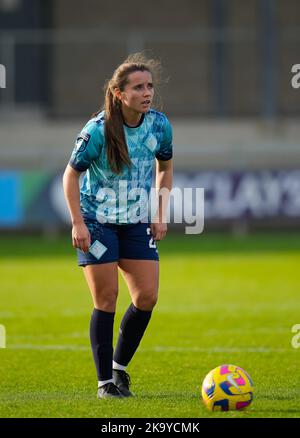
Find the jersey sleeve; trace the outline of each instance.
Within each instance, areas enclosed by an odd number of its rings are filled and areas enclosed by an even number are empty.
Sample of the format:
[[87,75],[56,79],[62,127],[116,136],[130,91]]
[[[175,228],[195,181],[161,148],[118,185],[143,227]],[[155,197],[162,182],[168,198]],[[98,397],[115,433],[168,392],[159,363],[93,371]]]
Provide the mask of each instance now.
[[166,161],[171,159],[173,155],[172,136],[172,128],[170,123],[166,116],[164,119],[163,130],[162,134],[161,141],[155,155],[158,160],[161,160]]
[[103,145],[103,137],[101,134],[97,124],[93,123],[85,126],[77,137],[73,151],[71,157],[69,161],[69,165],[77,171],[82,172],[88,169],[93,161],[99,157],[101,149]]

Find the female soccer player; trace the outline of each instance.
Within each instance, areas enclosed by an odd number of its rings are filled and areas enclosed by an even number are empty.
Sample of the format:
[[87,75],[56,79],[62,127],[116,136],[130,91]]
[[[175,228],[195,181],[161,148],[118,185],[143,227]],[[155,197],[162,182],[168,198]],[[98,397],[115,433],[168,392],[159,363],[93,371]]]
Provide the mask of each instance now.
[[[159,259],[156,243],[164,238],[167,231],[166,216],[167,196],[160,198],[154,217],[149,217],[148,199],[152,182],[152,165],[156,158],[156,190],[172,188],[172,131],[167,116],[151,108],[154,92],[154,78],[160,67],[159,62],[138,53],[130,56],[117,68],[105,87],[105,102],[103,110],[93,115],[77,138],[74,149],[63,176],[64,191],[72,221],[72,241],[78,255],[78,264],[83,267],[86,280],[91,291],[94,307],[90,324],[90,338],[98,379],[98,398],[121,398],[131,396],[129,376],[125,370],[138,347],[148,324],[158,296]],[[118,267],[128,287],[132,301],[122,320],[116,347],[113,355],[113,327],[118,290]],[[79,191],[79,177],[82,172],[85,174]]]

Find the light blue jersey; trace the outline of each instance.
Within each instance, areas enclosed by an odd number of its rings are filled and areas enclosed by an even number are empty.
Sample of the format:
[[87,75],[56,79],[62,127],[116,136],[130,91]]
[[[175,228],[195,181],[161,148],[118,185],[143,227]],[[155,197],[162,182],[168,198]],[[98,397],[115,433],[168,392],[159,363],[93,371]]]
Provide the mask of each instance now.
[[104,124],[104,110],[89,121],[78,136],[69,164],[76,170],[81,172],[86,171],[81,185],[80,196],[81,209],[83,217],[87,219],[119,224],[136,223],[148,217],[148,204],[152,181],[152,171],[154,159],[163,160],[168,160],[172,158],[172,131],[170,123],[164,114],[151,109],[147,113],[143,114],[139,125],[133,128],[124,124],[125,136],[132,167],[124,167],[121,174],[114,173],[110,168],[107,158],[105,143]]

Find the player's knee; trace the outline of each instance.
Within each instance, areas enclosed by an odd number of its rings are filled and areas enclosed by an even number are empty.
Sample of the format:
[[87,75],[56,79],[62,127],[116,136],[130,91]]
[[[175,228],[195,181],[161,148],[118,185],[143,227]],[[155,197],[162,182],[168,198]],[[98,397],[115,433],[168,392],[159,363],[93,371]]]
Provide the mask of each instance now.
[[157,302],[158,298],[158,296],[156,292],[155,293],[143,294],[140,295],[137,299],[135,304],[138,309],[146,311],[151,311],[155,306]]
[[115,311],[118,293],[118,290],[117,290],[113,288],[107,288],[97,291],[94,295],[94,301],[95,307],[101,310],[108,312],[113,312]]

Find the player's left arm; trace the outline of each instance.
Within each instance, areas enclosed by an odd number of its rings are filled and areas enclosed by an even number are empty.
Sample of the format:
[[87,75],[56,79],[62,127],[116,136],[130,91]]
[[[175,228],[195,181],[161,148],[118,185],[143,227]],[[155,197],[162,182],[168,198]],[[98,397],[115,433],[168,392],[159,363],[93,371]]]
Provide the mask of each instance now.
[[163,239],[167,232],[167,211],[170,193],[172,189],[173,177],[173,159],[166,160],[162,160],[156,159],[156,188],[158,200],[158,207],[156,215],[151,225],[151,229],[154,239],[158,241]]

